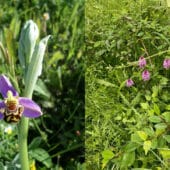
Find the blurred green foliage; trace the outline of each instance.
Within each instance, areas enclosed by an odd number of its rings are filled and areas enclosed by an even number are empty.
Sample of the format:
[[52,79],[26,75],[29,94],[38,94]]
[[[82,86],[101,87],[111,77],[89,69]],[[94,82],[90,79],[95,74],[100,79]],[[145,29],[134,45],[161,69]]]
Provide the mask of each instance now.
[[[0,65],[1,63],[0,72],[7,75],[18,90],[22,93],[24,85],[22,79],[22,71],[19,66],[18,55],[18,43],[21,29],[24,23],[30,19],[37,23],[40,31],[40,38],[50,34],[51,38],[49,41],[44,60],[43,68],[43,72],[36,85],[33,101],[34,100],[39,103],[43,110],[44,115],[40,118],[30,121],[30,126],[28,142],[29,144],[29,153],[30,159],[36,166],[38,170],[48,169],[50,168],[55,170],[62,169],[84,169],[84,100],[84,66],[83,62],[84,50],[84,0],[77,1],[75,0],[70,1],[68,0],[59,1],[55,0],[44,1],[46,0],[33,0],[29,1],[13,0],[11,1],[5,1],[1,3],[0,14]],[[10,167],[18,161],[17,153],[17,129],[14,127],[13,135],[6,139],[6,147],[5,151],[2,144],[0,148],[0,161],[2,165]],[[2,125],[7,126],[9,125],[2,123]],[[4,141],[3,136],[0,141]],[[16,82],[18,82],[19,86],[18,88]],[[3,129],[1,129],[1,133],[3,133]]]
[[[86,25],[85,35],[86,47],[86,92],[85,96],[86,110],[85,118],[86,122],[86,165],[88,170],[115,169],[127,170],[128,169],[168,169],[169,165],[169,113],[169,92],[170,88],[169,84],[170,74],[169,70],[163,69],[163,60],[170,57],[170,51],[169,47],[170,37],[170,29],[169,10],[166,5],[166,1],[153,0],[135,1],[126,1],[128,0],[118,1],[114,0],[108,1],[101,0],[97,1],[93,0],[86,1],[86,15],[85,19]],[[143,81],[141,76],[142,70],[138,66],[138,60],[141,55],[147,58],[147,65],[145,69],[151,71],[151,79],[147,82]],[[133,78],[135,85],[130,88],[125,87],[127,78]]]

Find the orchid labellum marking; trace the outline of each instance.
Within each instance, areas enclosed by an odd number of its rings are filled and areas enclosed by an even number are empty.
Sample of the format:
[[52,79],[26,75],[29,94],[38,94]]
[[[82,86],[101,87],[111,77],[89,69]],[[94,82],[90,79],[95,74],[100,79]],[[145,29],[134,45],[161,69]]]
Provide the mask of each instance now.
[[24,107],[23,106],[19,104],[18,99],[18,97],[15,97],[13,96],[11,91],[8,91],[7,93],[7,97],[4,102],[5,106],[4,113],[4,120],[9,123],[16,122],[18,122],[21,118],[22,114],[24,110]]
[[14,122],[18,122],[21,118],[23,116],[31,118],[33,118],[41,116],[42,114],[40,107],[32,100],[28,98],[23,97],[19,97],[18,93],[17,92],[12,85],[7,77],[3,75],[1,75],[0,78],[0,92],[4,98],[4,100],[2,101],[0,101],[0,119],[4,119],[6,122],[10,123]]

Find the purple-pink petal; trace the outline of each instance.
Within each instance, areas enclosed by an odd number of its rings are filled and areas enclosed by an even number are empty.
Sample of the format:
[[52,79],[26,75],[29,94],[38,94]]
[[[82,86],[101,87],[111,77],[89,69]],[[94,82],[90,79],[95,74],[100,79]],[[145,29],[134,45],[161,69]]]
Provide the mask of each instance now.
[[142,68],[146,66],[146,60],[142,55],[139,59],[138,64],[140,68]]
[[3,112],[5,108],[5,104],[4,101],[0,101],[0,119],[3,119],[4,117],[4,116]]
[[150,72],[148,70],[144,70],[142,73],[142,78],[144,81],[148,81],[150,78]]
[[134,84],[133,80],[132,79],[128,79],[127,81],[126,79],[126,86],[129,87],[133,86]]
[[165,58],[163,62],[163,66],[165,69],[169,69],[170,67],[170,59],[166,58],[166,60]]
[[17,92],[12,85],[8,78],[4,75],[0,75],[0,92],[5,99],[7,96],[7,92],[10,91],[13,93],[13,96],[18,96],[18,93]]
[[24,110],[23,115],[30,118],[38,117],[42,115],[42,113],[40,107],[32,100],[28,98],[21,97],[19,98],[19,102],[23,107],[24,105]]

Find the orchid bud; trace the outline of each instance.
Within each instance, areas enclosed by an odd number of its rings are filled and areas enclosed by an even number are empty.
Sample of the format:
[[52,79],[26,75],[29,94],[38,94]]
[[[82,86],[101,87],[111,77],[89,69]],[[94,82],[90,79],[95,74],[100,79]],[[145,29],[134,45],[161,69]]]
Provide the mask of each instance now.
[[21,29],[21,34],[19,42],[19,51],[18,49],[20,63],[21,65],[24,69],[27,68],[27,67],[31,60],[33,52],[35,47],[36,41],[39,35],[39,31],[37,25],[31,20],[30,20],[26,22],[22,30]]

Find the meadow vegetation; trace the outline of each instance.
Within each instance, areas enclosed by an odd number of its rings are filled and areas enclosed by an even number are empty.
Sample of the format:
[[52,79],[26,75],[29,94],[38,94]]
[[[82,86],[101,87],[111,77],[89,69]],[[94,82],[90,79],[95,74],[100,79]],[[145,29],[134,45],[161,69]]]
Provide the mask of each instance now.
[[[170,12],[165,1],[157,0],[129,1],[125,0],[119,1],[114,0],[108,1],[101,0],[97,1],[93,0],[87,0],[85,10],[85,25],[86,61],[86,71],[85,80],[86,88],[85,99],[86,105],[85,124],[86,134],[85,132],[86,142],[86,165],[88,170],[98,170],[105,169],[124,170],[128,169],[139,170],[162,170],[167,169],[170,165],[169,159],[170,157],[170,118],[170,69],[165,67],[164,62],[166,58],[169,62],[170,56]],[[146,64],[142,66],[138,63],[141,56],[146,60]],[[127,82],[127,80],[134,80],[132,81]],[[149,73],[149,77],[145,76]]]

